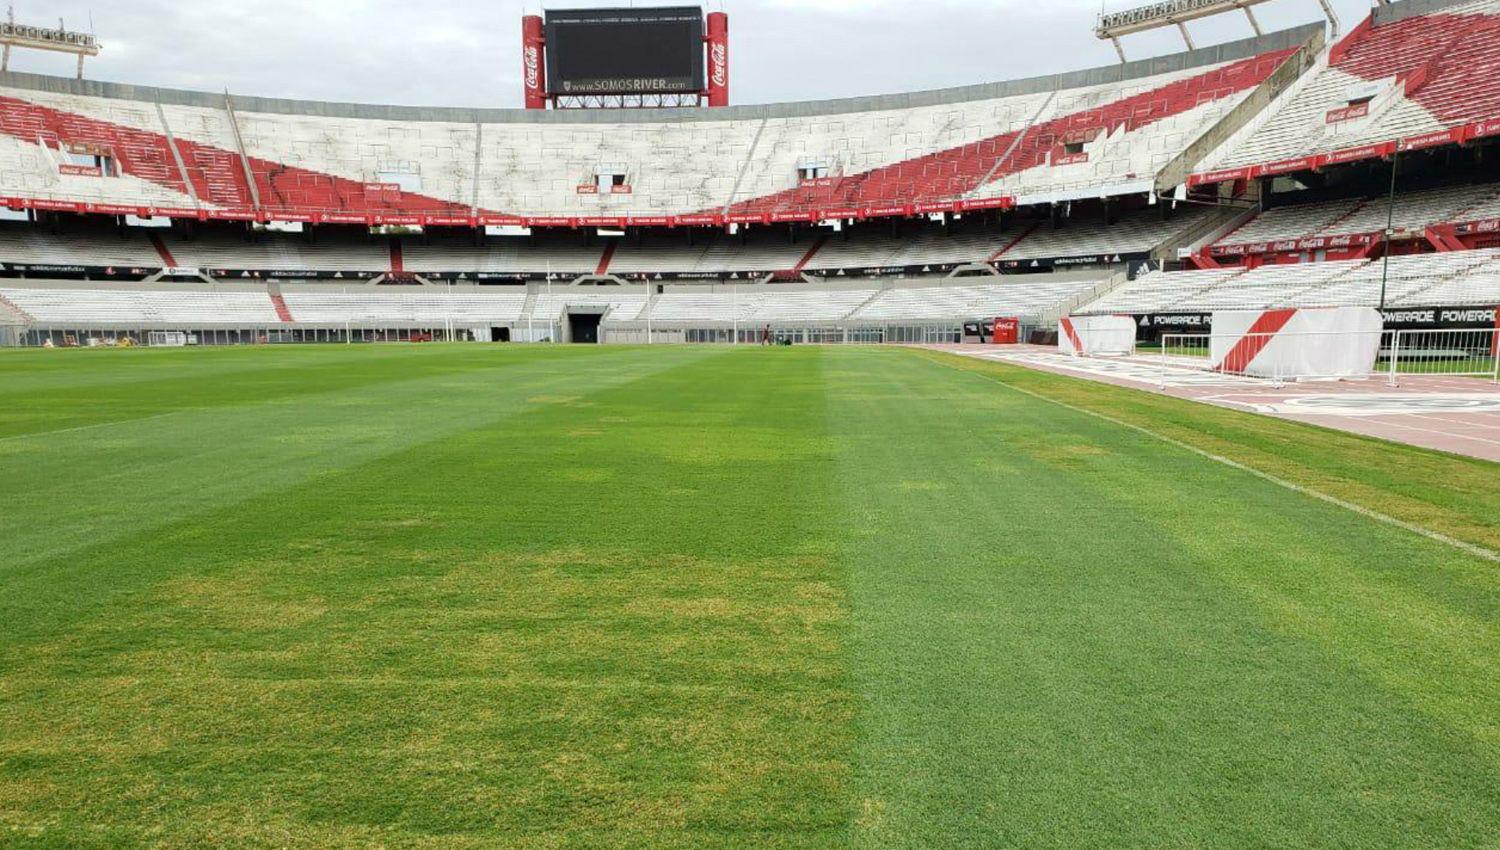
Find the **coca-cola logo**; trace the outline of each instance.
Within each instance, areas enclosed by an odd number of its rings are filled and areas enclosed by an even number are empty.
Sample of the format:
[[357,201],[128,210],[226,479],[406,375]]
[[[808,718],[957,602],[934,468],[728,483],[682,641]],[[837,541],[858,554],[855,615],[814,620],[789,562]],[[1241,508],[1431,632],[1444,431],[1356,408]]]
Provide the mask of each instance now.
[[540,61],[538,48],[533,45],[527,45],[524,51],[525,85],[529,90],[537,90],[540,86],[539,76],[540,72]]
[[714,86],[723,87],[727,85],[727,45],[720,43],[716,43],[711,46],[710,52],[711,74],[711,80]]

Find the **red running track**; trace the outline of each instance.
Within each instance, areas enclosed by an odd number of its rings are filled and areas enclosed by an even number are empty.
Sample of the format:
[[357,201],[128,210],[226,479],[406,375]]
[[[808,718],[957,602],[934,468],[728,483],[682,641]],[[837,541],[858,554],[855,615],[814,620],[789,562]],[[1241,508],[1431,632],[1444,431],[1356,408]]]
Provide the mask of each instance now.
[[1296,421],[1416,446],[1500,462],[1500,385],[1487,378],[1403,375],[1393,388],[1383,376],[1364,380],[1316,381],[1276,386],[1266,380],[1217,374],[1187,367],[1174,367],[1164,372],[1160,359],[1147,356],[1112,358],[1073,358],[1052,347],[1030,346],[943,345],[929,347],[954,353]]

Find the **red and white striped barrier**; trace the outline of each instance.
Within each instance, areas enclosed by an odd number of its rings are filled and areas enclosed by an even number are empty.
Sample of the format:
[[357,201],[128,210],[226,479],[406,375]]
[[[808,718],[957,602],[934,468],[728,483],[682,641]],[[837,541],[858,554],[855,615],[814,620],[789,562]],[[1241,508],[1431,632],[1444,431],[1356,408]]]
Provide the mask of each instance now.
[[1292,308],[1257,311],[1214,312],[1209,357],[1212,371],[1275,379],[1364,377],[1373,373],[1380,350],[1383,330],[1382,314],[1373,308],[1345,307],[1337,308]]
[[1132,316],[1072,316],[1059,319],[1058,347],[1061,352],[1079,356],[1106,355],[1126,355],[1133,352],[1136,338],[1136,325]]

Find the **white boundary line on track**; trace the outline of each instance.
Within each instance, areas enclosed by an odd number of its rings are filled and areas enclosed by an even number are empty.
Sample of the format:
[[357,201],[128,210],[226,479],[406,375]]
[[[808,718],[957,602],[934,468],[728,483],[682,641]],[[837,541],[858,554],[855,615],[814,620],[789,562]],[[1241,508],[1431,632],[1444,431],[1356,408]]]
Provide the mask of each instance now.
[[[1448,418],[1444,415],[1432,414],[1423,414],[1423,418],[1458,425],[1485,430],[1500,430],[1500,418],[1495,418],[1493,424],[1483,418],[1485,414],[1470,415],[1470,419],[1462,421]],[[1474,419],[1480,420],[1475,423]]]
[[[1500,445],[1500,440],[1449,431],[1436,428],[1424,428],[1402,422],[1392,422],[1375,416],[1367,417],[1376,424],[1389,427],[1421,433],[1492,445]],[[1404,416],[1424,422],[1430,421],[1428,417],[1408,414],[1388,414],[1384,416]]]
[[1007,383],[995,377],[971,370],[958,369],[949,365],[957,371],[969,372],[980,378],[1026,396],[1143,434],[1173,446],[1248,474],[1296,493],[1306,495],[1365,517],[1418,535],[1449,546],[1492,563],[1500,563],[1500,553],[1485,547],[1469,543],[1320,491],[1280,478],[1229,458],[1208,451],[1141,426],[1104,414],[1078,407]]

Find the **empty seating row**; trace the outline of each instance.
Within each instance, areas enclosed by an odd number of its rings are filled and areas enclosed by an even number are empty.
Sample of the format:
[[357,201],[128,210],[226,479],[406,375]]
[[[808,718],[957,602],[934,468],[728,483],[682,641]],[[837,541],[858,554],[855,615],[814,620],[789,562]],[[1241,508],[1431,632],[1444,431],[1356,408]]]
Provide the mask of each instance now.
[[539,235],[530,239],[491,237],[476,245],[474,236],[373,237],[337,228],[321,228],[314,241],[300,235],[260,233],[253,238],[225,228],[204,229],[189,238],[176,231],[157,230],[160,249],[140,230],[83,226],[57,232],[25,223],[0,224],[0,263],[159,268],[166,264],[205,271],[334,272],[487,273],[586,275],[602,272],[616,275],[758,273],[895,267],[950,266],[984,262],[1000,254],[1006,260],[1149,252],[1211,213],[1207,208],[1186,205],[1166,219],[1153,207],[1130,213],[1109,224],[1098,218],[1065,219],[1058,225],[1011,218],[1003,228],[972,220],[951,232],[922,221],[894,230],[874,225],[837,233],[822,229],[803,231],[792,241],[784,228],[757,228],[734,236],[706,229],[693,234],[649,232],[644,238],[585,241],[577,234]]
[[1500,214],[1500,184],[1446,187],[1398,193],[1391,203],[1385,198],[1358,198],[1272,208],[1260,214],[1241,227],[1218,240],[1217,246],[1257,244],[1322,236],[1366,234],[1384,231],[1388,222],[1399,233],[1418,233],[1432,225],[1480,220]]
[[521,319],[526,300],[525,293],[475,293],[452,291],[387,292],[357,290],[345,292],[285,292],[282,297],[294,321],[312,324],[373,323],[442,325],[447,322],[462,323],[512,323]]
[[472,288],[298,286],[276,293],[258,287],[211,288],[178,285],[170,289],[137,288],[131,284],[107,288],[49,284],[0,288],[0,323],[45,327],[182,328],[221,326],[273,327],[287,325],[424,327],[558,323],[569,313],[597,313],[606,324],[654,323],[658,326],[789,325],[841,323],[954,322],[1000,316],[1032,318],[1056,312],[1060,306],[1099,285],[1100,278],[1038,276],[996,282],[910,285],[892,281],[883,287],[751,285],[702,291],[672,288],[656,295],[644,287]]
[[91,290],[84,289],[2,288],[0,297],[11,309],[19,311],[30,322],[58,325],[71,324],[128,327],[135,325],[186,323],[220,325],[273,325],[280,322],[272,302],[264,292]]

